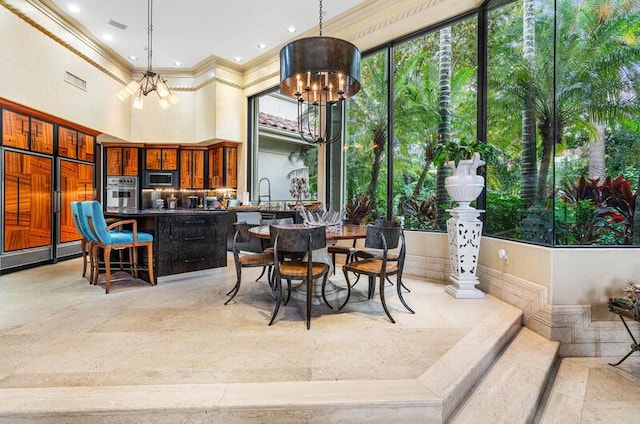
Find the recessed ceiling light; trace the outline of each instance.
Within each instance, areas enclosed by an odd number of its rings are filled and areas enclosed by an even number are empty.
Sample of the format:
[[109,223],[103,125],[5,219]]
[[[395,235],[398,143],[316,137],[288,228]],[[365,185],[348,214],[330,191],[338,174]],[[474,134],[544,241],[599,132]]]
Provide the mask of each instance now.
[[176,66],[180,66],[183,64],[179,61],[174,61],[174,65]]
[[113,41],[113,36],[111,34],[107,33],[103,33],[102,38],[103,40],[108,42]]
[[268,46],[264,43],[259,43],[258,46],[259,49],[266,49],[267,47]]
[[243,59],[239,56],[237,56],[233,59],[237,62],[241,62],[242,60]]
[[133,61],[139,60],[138,59],[138,57],[133,55],[128,56],[129,59]]
[[287,29],[288,32],[290,33],[294,33],[296,32],[296,28],[293,26],[289,26]]
[[67,10],[73,13],[77,13],[76,14],[80,12],[80,7],[75,4],[71,4],[71,3],[67,5]]

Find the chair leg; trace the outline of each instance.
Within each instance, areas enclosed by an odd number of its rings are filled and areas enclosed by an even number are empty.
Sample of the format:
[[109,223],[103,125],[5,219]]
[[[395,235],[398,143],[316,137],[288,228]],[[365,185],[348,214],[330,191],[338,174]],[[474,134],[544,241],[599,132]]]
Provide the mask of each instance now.
[[287,279],[287,297],[284,303],[286,305],[287,305],[290,299],[291,295],[291,280],[289,279]]
[[91,243],[89,248],[90,254],[90,284],[94,285],[97,284],[99,260],[98,257],[99,252],[98,248],[95,243]]
[[276,304],[275,304],[273,313],[270,321],[268,325],[271,326],[275,320],[276,317],[279,310],[282,296],[282,292],[281,281],[279,277],[279,275],[277,275],[275,279],[276,289]]
[[132,247],[134,248],[130,248],[130,260],[132,260],[132,264],[129,265],[133,268],[133,276],[138,279],[138,251],[137,247]]
[[147,256],[148,270],[149,282],[152,286],[156,285],[156,283],[153,268],[153,243],[151,242],[147,244]]
[[395,324],[395,321],[391,315],[388,309],[386,304],[384,292],[385,280],[386,280],[385,276],[381,275],[380,276],[380,296],[382,305],[385,312],[391,322]]
[[111,281],[110,282],[111,277],[110,260],[111,251],[111,247],[109,246],[105,246],[104,249],[105,274],[105,291],[107,295],[109,293]]
[[[330,309],[334,309],[333,308],[328,301],[326,297],[325,291],[326,283],[328,279],[328,274],[325,274],[323,278],[322,285],[322,296],[325,303]],[[334,272],[335,274],[335,269]]]
[[261,274],[257,277],[255,281],[261,280],[259,279],[262,278],[265,273],[265,271],[267,267],[265,266],[263,266],[262,269]]
[[368,284],[369,282],[368,291],[368,300],[374,299],[373,298],[375,294],[375,278],[372,276],[368,276]]
[[82,277],[86,277],[87,261],[87,244],[85,239],[82,239],[81,242],[80,247],[81,245],[81,251],[83,262]]
[[396,283],[398,296],[400,300],[403,305],[409,312],[413,314],[415,313],[408,305],[405,301],[402,295],[402,287],[404,287],[400,279],[399,280],[399,275],[398,273],[398,278]]
[[306,281],[307,290],[306,291],[306,322],[307,330],[311,329],[310,328],[310,323],[312,304],[312,292],[313,286],[312,288],[313,279],[311,278],[307,278]]
[[230,293],[230,296],[224,304],[226,305],[235,297],[239,290],[241,282],[241,269],[242,267],[238,264],[236,262],[236,272],[237,278],[236,283],[232,289],[226,294],[229,295]]
[[338,310],[342,310],[346,305],[347,304],[351,294],[351,285],[348,277],[348,273],[346,269],[343,268],[343,272],[344,274],[347,287],[347,296],[344,302],[338,309]]

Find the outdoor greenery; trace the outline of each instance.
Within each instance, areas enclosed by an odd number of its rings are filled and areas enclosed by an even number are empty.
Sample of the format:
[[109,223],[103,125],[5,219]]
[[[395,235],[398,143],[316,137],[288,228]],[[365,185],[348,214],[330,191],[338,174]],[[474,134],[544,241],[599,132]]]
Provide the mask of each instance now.
[[[369,214],[404,216],[405,228],[442,231],[451,204],[444,189],[444,157],[455,158],[454,143],[458,143],[460,154],[477,147],[487,164],[483,171],[486,177],[485,234],[545,244],[574,245],[640,244],[639,184],[640,174],[640,0],[517,0],[487,9],[487,40],[480,40],[476,15],[398,43],[363,57],[361,80],[363,89],[348,102],[345,148],[346,178],[345,203],[362,194],[371,200]],[[478,44],[487,42],[487,90],[481,94],[477,56]],[[486,133],[478,133],[478,98],[486,98]],[[389,147],[393,153],[393,173],[386,167]],[[487,151],[474,144],[481,139],[496,149]],[[387,179],[391,180],[392,193],[387,193]],[[392,116],[393,127],[389,127],[388,115]]]

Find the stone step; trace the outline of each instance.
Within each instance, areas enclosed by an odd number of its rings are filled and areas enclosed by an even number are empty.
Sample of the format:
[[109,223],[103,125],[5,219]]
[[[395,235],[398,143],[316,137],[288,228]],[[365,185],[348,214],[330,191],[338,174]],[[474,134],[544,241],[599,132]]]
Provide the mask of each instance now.
[[461,403],[448,422],[454,424],[490,423],[495,424],[503,423],[514,424],[531,422],[535,416],[538,405],[543,394],[558,353],[559,343],[550,341],[526,328],[522,328],[519,333],[482,379],[465,401]]

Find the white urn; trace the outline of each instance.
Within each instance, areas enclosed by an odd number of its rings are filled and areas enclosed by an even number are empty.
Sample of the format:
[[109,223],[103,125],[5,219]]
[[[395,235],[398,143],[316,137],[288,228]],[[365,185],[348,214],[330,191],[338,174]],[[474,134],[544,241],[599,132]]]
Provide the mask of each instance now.
[[486,163],[480,158],[480,154],[475,152],[472,159],[466,160],[460,160],[457,166],[454,161],[450,161],[446,164],[452,171],[452,175],[445,178],[445,187],[449,195],[453,200],[457,201],[459,205],[456,209],[470,209],[470,203],[476,199],[481,193],[484,187],[484,177],[476,174],[478,167]]

